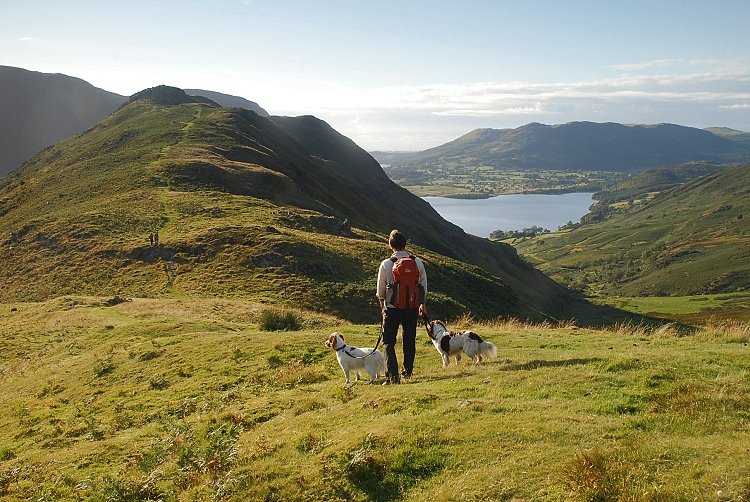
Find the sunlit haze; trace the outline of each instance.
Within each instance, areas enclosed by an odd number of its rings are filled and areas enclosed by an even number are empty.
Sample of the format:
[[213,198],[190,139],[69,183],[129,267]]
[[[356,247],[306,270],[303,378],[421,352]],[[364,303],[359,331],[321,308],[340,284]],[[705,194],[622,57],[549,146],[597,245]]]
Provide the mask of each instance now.
[[707,1],[573,1],[569,2],[443,1],[304,1],[266,0],[79,1],[57,2],[0,0],[0,64],[79,77],[102,89],[126,95],[160,84],[217,91],[253,100],[273,115],[316,115],[367,150],[418,150],[438,146],[478,127],[507,128],[534,122],[553,124],[577,121],[636,123],[673,123],[697,127],[725,126],[750,132],[750,4],[747,0]]

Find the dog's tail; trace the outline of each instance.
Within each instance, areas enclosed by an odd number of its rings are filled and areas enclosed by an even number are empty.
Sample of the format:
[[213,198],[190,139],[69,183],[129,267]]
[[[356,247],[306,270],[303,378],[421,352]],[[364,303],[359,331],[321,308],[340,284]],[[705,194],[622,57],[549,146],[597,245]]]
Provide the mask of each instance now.
[[495,345],[490,342],[482,341],[479,345],[479,352],[483,358],[484,357],[495,360],[497,356],[497,350]]

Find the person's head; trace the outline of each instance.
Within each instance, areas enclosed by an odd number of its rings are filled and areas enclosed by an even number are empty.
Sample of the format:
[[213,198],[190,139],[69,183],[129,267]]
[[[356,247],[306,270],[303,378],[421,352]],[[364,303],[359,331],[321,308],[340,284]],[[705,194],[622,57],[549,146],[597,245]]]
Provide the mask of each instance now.
[[407,240],[405,236],[399,230],[395,229],[390,232],[389,238],[389,245],[393,251],[398,251],[406,249]]

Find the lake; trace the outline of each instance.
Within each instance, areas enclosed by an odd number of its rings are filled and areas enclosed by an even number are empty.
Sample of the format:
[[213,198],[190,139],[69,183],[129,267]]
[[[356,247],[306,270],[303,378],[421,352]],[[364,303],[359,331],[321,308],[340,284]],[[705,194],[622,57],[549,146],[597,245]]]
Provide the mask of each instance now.
[[571,221],[575,223],[588,212],[588,208],[595,202],[592,198],[593,193],[570,193],[557,195],[537,194],[521,194],[501,195],[484,199],[459,199],[440,197],[423,197],[443,218],[457,225],[470,234],[487,238],[493,230],[521,230],[535,225],[553,231]]

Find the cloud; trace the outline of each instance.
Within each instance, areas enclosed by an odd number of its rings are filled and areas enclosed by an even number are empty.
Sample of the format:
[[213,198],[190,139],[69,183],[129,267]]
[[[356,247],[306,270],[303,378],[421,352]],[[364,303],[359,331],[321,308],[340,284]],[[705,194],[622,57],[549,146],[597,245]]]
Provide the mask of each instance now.
[[658,68],[674,66],[679,64],[683,64],[683,59],[660,59],[659,60],[655,60],[636,63],[611,65],[608,68],[619,71],[638,71],[653,68]]
[[645,124],[667,122],[697,127],[721,125],[741,130],[750,130],[750,115],[736,112],[750,110],[750,61],[711,62],[715,67],[689,66],[689,60],[662,60],[650,62],[650,69],[662,68],[658,73],[637,72],[579,81],[523,82],[469,82],[371,87],[355,87],[327,82],[297,88],[294,93],[287,93],[275,103],[260,103],[277,114],[311,113],[326,120],[366,148],[408,150],[426,148],[451,140],[476,127],[505,128],[516,127],[535,121],[552,124],[579,121],[636,123]]
[[33,37],[22,37],[18,39],[18,41],[25,42],[33,42],[40,41],[40,39]]
[[730,106],[750,100],[750,67],[727,68],[722,71],[676,74],[622,76],[581,82],[478,82],[413,86],[392,86],[380,88],[357,89],[338,86],[323,90],[323,86],[314,86],[316,95],[302,98],[305,104],[318,103],[317,109],[333,113],[362,113],[386,111],[395,112],[422,112],[437,116],[490,116],[544,114],[554,113],[556,107],[564,104],[593,102],[608,103],[661,102],[710,103],[714,106]]
[[460,109],[432,112],[432,115],[443,116],[448,116],[479,117],[483,117],[503,115],[517,115],[540,114],[548,114],[553,112],[546,112],[540,102],[532,106],[521,106],[498,109]]
[[612,70],[626,72],[637,71],[641,71],[659,68],[694,67],[722,67],[735,62],[726,60],[716,59],[690,59],[678,58],[676,59],[659,59],[639,62],[635,63],[618,64],[606,66]]

